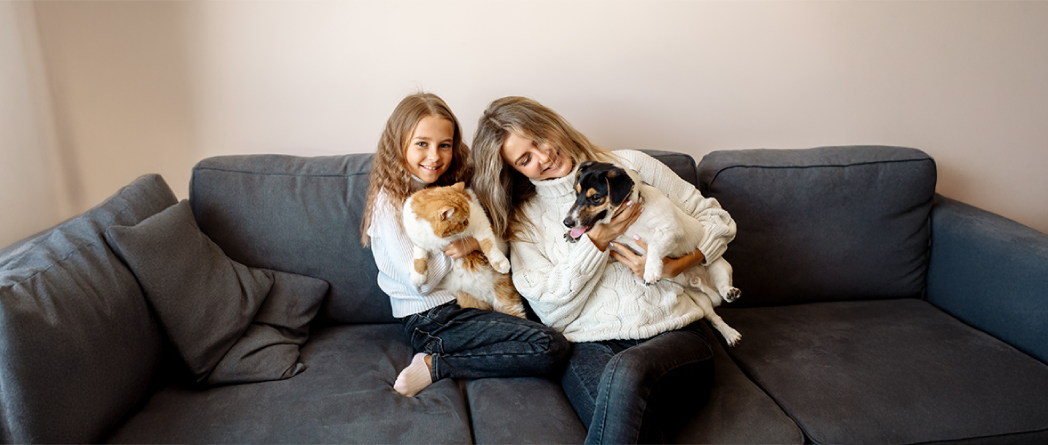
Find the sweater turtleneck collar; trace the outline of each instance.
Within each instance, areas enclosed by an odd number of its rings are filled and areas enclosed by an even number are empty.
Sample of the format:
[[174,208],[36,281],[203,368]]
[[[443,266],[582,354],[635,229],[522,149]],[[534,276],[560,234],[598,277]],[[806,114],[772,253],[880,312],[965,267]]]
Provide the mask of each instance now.
[[530,180],[536,189],[537,194],[543,197],[552,198],[561,197],[574,194],[574,184],[578,166],[574,166],[576,167],[568,174],[560,178],[544,180]]

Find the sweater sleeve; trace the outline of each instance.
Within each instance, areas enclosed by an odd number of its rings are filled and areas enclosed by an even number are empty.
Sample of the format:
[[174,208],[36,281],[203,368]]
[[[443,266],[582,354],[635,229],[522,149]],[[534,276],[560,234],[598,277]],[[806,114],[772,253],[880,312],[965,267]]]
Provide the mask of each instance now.
[[721,257],[727,248],[727,244],[734,239],[736,232],[736,223],[715,198],[706,198],[690,183],[682,179],[671,169],[656,159],[639,151],[624,150],[614,152],[640,175],[645,181],[662,191],[683,210],[701,222],[706,231],[705,237],[699,247],[705,258],[704,265]]
[[512,278],[515,286],[520,294],[529,300],[534,311],[546,325],[561,331],[578,317],[604,272],[610,256],[610,248],[602,252],[584,235],[573,246],[569,255],[563,258],[556,258],[546,254],[543,248],[548,243],[557,243],[563,241],[539,237],[539,234],[530,234],[540,240],[535,242],[525,241],[515,241],[511,243]]

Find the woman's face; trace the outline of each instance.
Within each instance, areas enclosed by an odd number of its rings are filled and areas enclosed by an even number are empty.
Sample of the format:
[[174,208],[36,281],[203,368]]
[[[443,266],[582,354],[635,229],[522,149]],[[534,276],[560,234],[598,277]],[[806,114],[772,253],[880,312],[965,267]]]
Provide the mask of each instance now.
[[557,149],[546,143],[539,144],[532,140],[520,136],[510,131],[508,136],[502,146],[501,151],[502,158],[516,170],[525,176],[533,180],[540,180],[560,178],[570,173],[573,167],[571,158],[564,151]]
[[428,184],[436,182],[449,167],[453,157],[453,150],[454,124],[450,120],[435,116],[428,116],[419,121],[412,134],[404,156],[407,168],[414,175]]

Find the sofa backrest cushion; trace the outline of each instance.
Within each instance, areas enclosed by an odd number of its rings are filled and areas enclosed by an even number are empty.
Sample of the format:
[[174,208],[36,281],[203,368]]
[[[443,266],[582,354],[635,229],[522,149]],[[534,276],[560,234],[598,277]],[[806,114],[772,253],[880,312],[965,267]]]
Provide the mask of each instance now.
[[734,267],[734,282],[744,296],[732,305],[747,306],[827,301],[917,297],[923,296],[929,253],[929,217],[936,184],[936,169],[933,159],[919,150],[899,147],[873,146],[852,146],[789,150],[754,150],[720,151],[708,154],[699,162],[699,187],[704,196],[716,198],[737,223],[737,234],[724,256]]
[[[302,157],[283,155],[239,155],[214,157],[202,160],[193,170],[190,189],[190,202],[200,228],[232,259],[249,266],[283,271],[319,278],[330,283],[331,289],[317,317],[339,323],[369,323],[394,321],[388,297],[377,286],[377,268],[370,248],[361,247],[359,230],[372,161],[372,154],[351,154],[342,156]],[[658,151],[644,151],[668,165],[684,179],[694,182],[696,177],[694,157],[681,153]]]
[[109,225],[132,225],[176,203],[176,197],[158,174],[138,178],[96,207],[57,226],[0,252],[0,429],[0,443],[97,443],[145,396],[160,363],[164,347],[164,337],[150,311],[134,276],[111,251],[102,235]]
[[377,269],[370,248],[361,247],[359,228],[363,212],[372,158],[371,154],[351,154],[340,156],[302,157],[283,155],[242,155],[214,157],[202,160],[193,169],[190,188],[190,203],[200,228],[228,257],[250,267],[271,269],[319,278],[332,285],[318,315],[322,319],[340,323],[393,322],[389,299],[377,286]]

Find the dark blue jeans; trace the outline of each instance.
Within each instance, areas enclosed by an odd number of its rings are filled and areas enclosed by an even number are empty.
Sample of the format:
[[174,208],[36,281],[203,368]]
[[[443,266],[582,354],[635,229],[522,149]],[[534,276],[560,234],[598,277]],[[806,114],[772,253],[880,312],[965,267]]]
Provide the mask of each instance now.
[[434,381],[444,378],[481,378],[555,375],[561,371],[570,353],[571,345],[562,334],[539,323],[497,312],[460,307],[453,301],[400,319],[411,344],[416,351],[432,355],[432,377]]
[[679,330],[666,332],[645,340],[615,340],[576,344],[562,379],[562,385],[579,418],[588,423],[587,444],[610,443],[664,443],[670,440],[675,429],[706,403],[712,383],[713,369],[712,351],[700,321]]

